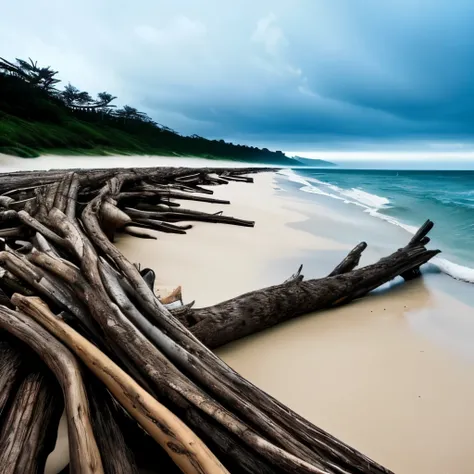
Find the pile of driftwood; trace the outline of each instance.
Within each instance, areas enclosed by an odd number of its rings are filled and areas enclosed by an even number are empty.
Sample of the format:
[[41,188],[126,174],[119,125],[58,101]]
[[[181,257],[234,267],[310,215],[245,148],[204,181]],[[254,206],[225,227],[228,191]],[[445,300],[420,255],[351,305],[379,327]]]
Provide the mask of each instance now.
[[180,303],[180,294],[162,300],[154,292],[154,272],[129,262],[113,243],[116,232],[124,232],[143,238],[154,238],[150,231],[185,233],[195,220],[253,227],[250,221],[185,209],[182,201],[192,200],[229,204],[212,198],[210,187],[231,181],[252,182],[250,170],[157,168],[141,169],[54,171],[0,174],[0,465],[2,474],[40,474],[55,442],[59,419],[63,410],[67,418],[70,453],[69,472],[85,474],[154,472],[215,473],[389,473],[386,469],[314,425],[241,377],[210,350],[303,313],[350,302],[399,275],[407,279],[417,276],[421,266],[438,252],[425,249],[432,223],[428,221],[406,246],[375,264],[356,269],[366,243],[359,244],[326,278],[304,281],[300,270],[284,283],[243,295],[211,307],[198,309]]

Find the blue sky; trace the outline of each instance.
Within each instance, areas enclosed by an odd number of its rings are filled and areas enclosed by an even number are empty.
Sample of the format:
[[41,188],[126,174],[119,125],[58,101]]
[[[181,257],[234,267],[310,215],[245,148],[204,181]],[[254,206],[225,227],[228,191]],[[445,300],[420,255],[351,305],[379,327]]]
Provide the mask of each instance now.
[[9,59],[29,56],[60,71],[62,79],[93,93],[106,90],[119,96],[119,103],[133,105],[147,112],[156,120],[186,134],[197,134],[303,153],[333,150],[415,150],[456,153],[472,159],[474,128],[474,80],[471,73],[474,63],[474,0],[358,0],[177,0],[173,1],[139,0],[132,2],[113,0],[73,2],[69,0],[16,0],[2,6],[0,21],[0,55]]

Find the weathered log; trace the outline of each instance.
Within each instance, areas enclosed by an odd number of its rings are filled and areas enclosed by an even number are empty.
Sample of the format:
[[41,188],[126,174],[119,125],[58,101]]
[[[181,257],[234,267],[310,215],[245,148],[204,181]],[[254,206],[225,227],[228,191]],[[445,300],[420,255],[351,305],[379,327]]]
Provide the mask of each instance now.
[[[212,195],[214,192],[212,190],[205,188],[202,187],[195,184],[190,184],[191,187],[197,192],[203,194],[207,194]],[[211,182],[204,183],[208,185],[211,184],[215,184]]]
[[195,182],[199,182],[200,180],[200,173],[198,172],[196,173],[191,173],[191,174],[178,177],[176,179],[177,182],[184,182],[188,183]]
[[56,382],[39,370],[28,373],[18,389],[3,423],[0,435],[0,465],[2,469],[2,474],[36,474],[44,471],[47,456],[53,448],[62,408],[62,398]]
[[20,279],[10,272],[3,268],[0,268],[0,286],[4,292],[8,295],[15,293],[20,293],[25,295],[32,296],[35,294],[34,289],[23,280]]
[[[195,405],[201,398],[204,403],[200,402],[195,406],[205,410],[205,412],[214,417],[218,415],[226,420],[226,425],[232,432],[245,433],[244,439],[255,449],[261,452],[268,460],[289,467],[291,472],[323,472],[323,471],[290,454],[283,451],[269,443],[224,411],[195,387],[189,384],[179,373],[175,371],[175,376],[163,379],[162,375],[154,371],[147,374],[153,377],[158,376],[159,384],[173,382],[174,386],[168,387],[175,392],[177,381],[181,379],[180,395]],[[91,310],[101,323],[105,332],[113,331],[115,336],[134,356],[137,363],[143,365],[144,360],[150,361],[154,360],[157,367],[163,365],[164,373],[170,374],[171,366],[162,356],[155,352],[155,357],[145,351],[146,341],[142,339],[140,343],[135,339],[135,344],[132,348],[130,337],[123,339],[124,334],[132,335],[134,329],[129,326],[123,327],[126,321],[112,306],[106,312],[114,314],[120,318],[110,325],[110,315],[104,320],[104,309],[100,308],[107,299],[104,295],[85,294],[84,298],[90,305]],[[73,247],[82,263],[83,270],[88,279],[94,283],[94,288],[100,291],[101,284],[94,269],[94,263],[97,259],[93,247],[84,240],[80,241],[82,237],[77,234],[77,228],[66,224],[64,217],[57,209],[54,215],[50,212],[50,220],[60,226],[64,235],[72,233],[68,239],[69,244]],[[33,251],[32,255],[36,264],[42,264],[51,271],[56,271],[58,275],[85,291],[94,293],[93,289],[86,287],[75,269],[59,261],[53,262],[53,258],[45,254],[41,256]],[[87,230],[88,224],[93,224],[93,230],[89,229],[89,234],[94,236],[100,234],[104,240],[95,240],[96,245],[111,245],[101,231],[96,217],[92,214],[92,222],[88,222],[87,207],[83,214],[83,221]],[[112,255],[107,256],[114,258],[115,247],[111,246]],[[132,265],[134,272],[137,269]],[[150,346],[149,351],[154,351]],[[118,186],[112,182],[112,186]],[[116,331],[115,326],[120,330]]]
[[[345,462],[349,470],[359,466],[360,472],[367,472],[368,466],[372,466],[371,469],[378,469],[382,472],[387,472],[379,467],[374,467],[374,464],[369,460],[358,457],[355,451],[345,447],[327,434],[313,426],[273,400],[264,397],[260,391],[240,378],[235,373],[230,375],[234,383],[241,387],[242,391],[246,391],[251,394],[254,400],[261,398],[262,407],[266,406],[266,410],[271,413],[273,409],[275,418],[278,416],[284,418],[288,429],[292,429],[295,436],[301,436],[317,450],[322,450],[323,454],[334,461]],[[405,262],[403,257],[400,258],[401,265],[393,271],[394,275],[403,272],[406,267],[417,266],[428,259],[437,252],[426,253],[424,249],[419,249],[412,255],[413,259]],[[378,277],[370,284],[374,287],[381,283]],[[363,289],[364,293],[372,288],[368,286]],[[205,354],[201,352],[200,356],[205,360]],[[143,298],[141,302],[146,301]]]
[[132,228],[127,227],[123,229],[123,232],[134,237],[151,240],[157,240],[157,237],[148,233],[137,230]]
[[124,372],[94,346],[62,321],[56,318],[38,298],[26,298],[19,295],[14,295],[13,300],[15,304],[35,319],[74,351],[96,376],[100,378],[107,387],[127,410],[143,427],[168,453],[182,469],[186,474],[197,473],[219,474],[227,472],[201,441],[176,417],[140,387],[129,375]]
[[245,416],[249,420],[256,418],[260,418],[260,425],[265,425],[265,432],[276,440],[280,440],[281,444],[297,453],[311,457],[311,452],[304,453],[304,447],[298,446],[292,446],[291,439],[285,440],[286,433],[282,430],[266,416],[254,409],[252,405],[248,404],[237,394],[230,391],[217,380],[199,360],[190,354],[185,354],[175,342],[165,336],[154,326],[137,310],[126,296],[122,289],[121,285],[116,281],[116,276],[105,263],[100,267],[103,271],[103,280],[106,285],[108,290],[115,301],[133,323],[152,341],[159,347],[165,346],[172,346],[177,353],[182,353],[188,363],[187,367],[189,372],[193,375],[194,380],[198,380],[206,386],[212,387],[215,394],[226,401],[228,405],[232,406]]
[[190,319],[198,322],[192,327],[192,333],[208,347],[214,348],[262,330],[299,315],[342,304],[362,296],[392,279],[424,264],[439,252],[427,250],[419,246],[409,246],[376,263],[357,270],[347,272],[346,270],[356,265],[361,249],[366,247],[361,243],[331,274],[328,278],[303,281],[296,285],[283,284],[251,292],[208,308],[192,309]]
[[[62,309],[72,313],[80,322],[90,335],[93,341],[97,341],[97,329],[94,323],[91,319],[83,304],[69,287],[59,282],[57,277],[40,268],[33,266],[26,258],[11,251],[0,252],[0,262],[6,269],[11,271],[16,277],[21,278],[49,300],[53,302]],[[17,293],[25,294],[24,290]]]
[[148,229],[160,231],[166,233],[182,234],[186,234],[186,230],[188,230],[193,226],[186,226],[182,227],[170,224],[165,222],[152,219],[143,219],[139,218],[127,224],[127,229],[129,226]]
[[209,182],[209,184],[217,184],[215,185],[224,184],[228,184],[228,180],[227,180],[215,173],[208,173],[206,177]]
[[[137,293],[138,301],[142,307],[150,316],[154,318],[161,330],[163,335],[167,334],[177,341],[182,348],[202,358],[203,363],[208,365],[218,378],[222,376],[222,382],[231,387],[236,377],[239,382],[239,377],[227,366],[204,346],[191,336],[165,309],[146,285],[135,267],[126,260],[123,256],[106,238],[100,228],[96,214],[101,197],[100,195],[90,203],[83,212],[82,220],[88,233],[98,248],[112,259],[116,265],[126,276]],[[292,455],[287,454],[259,440],[257,445],[253,439],[254,433],[247,428],[246,434],[250,436],[246,441],[269,461],[282,468],[291,468],[290,472],[312,472],[319,471],[336,472],[339,468],[330,461],[320,456],[320,452],[315,451],[316,459],[311,466]],[[313,444],[326,446],[328,442],[333,444],[328,449],[351,469],[351,463],[359,464],[372,472],[388,472],[369,459],[346,447],[326,434],[315,429],[314,432],[324,438],[313,440]],[[177,349],[176,345],[171,345],[163,341],[159,346],[170,359],[179,364],[188,357]],[[169,374],[170,368],[166,360],[162,360],[151,348],[146,360],[154,360],[155,368],[164,363]],[[121,183],[112,179],[103,192],[105,196],[109,191],[112,195],[119,192]],[[192,392],[196,396],[195,388],[189,385],[185,380],[181,379],[181,383],[187,388],[180,393],[188,398]],[[222,424],[233,432],[236,421],[230,419]],[[256,391],[267,404],[274,405],[273,401]],[[167,379],[157,378],[162,385],[168,383]],[[213,413],[220,413],[219,407],[214,404]],[[152,379],[157,376],[156,372],[147,372]],[[296,443],[292,449],[305,449]],[[175,372],[173,377],[179,378],[180,374]],[[246,395],[247,403],[253,398]],[[136,356],[140,360],[144,354],[142,353]],[[189,369],[189,364],[185,364],[184,369]],[[254,423],[261,422],[259,417]],[[145,340],[141,344],[143,350]],[[309,454],[307,458],[315,458]],[[242,385],[247,381],[241,380]],[[130,347],[130,352],[135,349]],[[315,467],[319,465],[325,468]]]
[[67,195],[67,201],[65,210],[65,214],[71,219],[74,219],[76,214],[77,198],[80,184],[79,177],[77,173],[73,173]]
[[253,183],[254,181],[252,177],[239,176],[226,171],[224,171],[221,176],[225,178],[228,181],[232,181],[249,183]]
[[[162,183],[171,182],[182,176],[189,175],[191,169],[176,167],[154,167],[150,168],[124,168],[102,169],[81,169],[37,171],[22,171],[6,173],[2,173],[2,179],[0,183],[0,194],[11,196],[14,192],[23,191],[32,191],[38,187],[48,185],[60,181],[66,172],[73,172],[77,175],[81,187],[86,188],[99,188],[103,186],[105,182],[118,175],[125,175],[129,176],[130,181],[137,181],[145,179],[151,182]],[[237,174],[234,169],[229,168],[228,171],[235,175],[267,171],[273,171],[274,168],[263,167],[261,168],[241,168]],[[215,173],[219,174],[225,172],[226,168],[200,168],[199,173],[203,175],[210,173]]]
[[4,208],[8,208],[13,201],[15,200],[7,196],[0,196],[0,207]]
[[[213,220],[217,217],[222,217],[221,223],[227,220],[231,223],[234,221],[242,221],[241,219],[236,219],[232,217],[223,215],[223,210],[212,214],[200,211],[186,209],[182,208],[175,210],[167,206],[161,204],[154,206],[147,206],[149,210],[129,208],[131,207],[125,207],[124,210],[127,214],[134,218],[159,219],[169,216],[183,217],[181,220],[193,220],[193,217],[202,217],[201,221],[206,221],[208,217],[208,222],[217,222]],[[246,222],[252,222],[250,221],[243,221]],[[142,207],[144,207],[142,203]]]
[[[5,307],[0,307],[0,326],[28,344],[44,361],[55,375],[59,382],[63,391],[68,421],[68,430],[70,450],[71,467],[74,474],[102,474],[103,470],[100,455],[94,438],[90,420],[88,403],[78,363],[72,354],[44,329],[27,316],[17,311],[13,311]],[[25,298],[19,295],[14,295],[20,298]]]
[[[179,211],[165,212],[158,212],[154,213],[150,212],[148,214],[147,219],[139,218],[135,218],[135,222],[152,223],[154,218],[166,221],[174,222],[185,221],[195,221],[215,223],[222,223],[248,227],[254,227],[255,223],[254,221],[239,219],[233,217],[216,214],[209,214],[201,212],[183,212]],[[138,211],[129,213],[136,216],[142,211]]]
[[94,433],[102,459],[105,474],[138,474],[138,469],[133,454],[125,443],[124,435],[117,421],[117,411],[112,397],[102,384],[93,376],[88,375],[85,380],[87,389],[88,398],[90,402],[92,424]]
[[0,411],[0,419],[5,408],[16,386],[20,382],[20,378],[22,373],[20,369],[22,356],[17,346],[13,345],[9,337],[3,331],[0,334]]
[[25,228],[21,226],[16,226],[18,227],[13,227],[0,229],[0,238],[20,237],[24,235],[25,235]]
[[168,205],[175,205],[168,200],[173,199],[187,200],[217,204],[230,204],[230,201],[202,196],[193,193],[191,194],[183,193],[179,191],[171,191],[173,190],[159,188],[154,190],[152,188],[142,191],[122,192],[116,196],[117,201],[134,199],[138,200],[142,197],[159,197],[160,201],[168,203]]
[[66,172],[60,182],[55,194],[54,198],[53,207],[57,208],[63,212],[64,212],[68,203],[69,190],[74,174],[70,172]]
[[[14,210],[8,210],[0,212],[0,222],[4,223],[5,222],[9,222],[16,219],[17,217],[17,212]],[[7,198],[4,196],[0,196],[0,198],[3,197]]]

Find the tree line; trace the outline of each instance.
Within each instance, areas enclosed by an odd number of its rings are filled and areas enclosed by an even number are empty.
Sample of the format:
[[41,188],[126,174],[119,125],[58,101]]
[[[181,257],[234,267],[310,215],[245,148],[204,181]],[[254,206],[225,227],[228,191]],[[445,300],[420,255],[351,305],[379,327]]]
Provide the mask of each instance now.
[[[30,58],[26,60],[17,58],[13,62],[0,57],[0,119],[13,116],[32,122],[49,123],[68,128],[70,133],[72,119],[80,122],[74,123],[74,134],[83,134],[84,140],[73,139],[75,146],[90,147],[105,146],[119,150],[130,146],[135,151],[184,154],[281,164],[289,160],[281,151],[273,152],[268,149],[230,143],[223,140],[210,140],[196,135],[184,136],[170,128],[157,123],[145,113],[129,105],[118,107],[113,103],[118,97],[106,91],[98,93],[95,97],[69,83],[61,88],[57,70],[49,66],[41,66]],[[126,133],[127,140],[118,137],[117,130]],[[85,123],[88,127],[79,132],[79,123]],[[0,136],[0,146],[3,142]]]
[[22,59],[16,58],[15,63],[10,62],[0,57],[0,73],[21,79],[30,85],[38,88],[51,97],[61,100],[64,104],[72,110],[98,111],[104,114],[111,115],[121,118],[152,122],[151,118],[144,113],[139,111],[135,108],[127,105],[119,109],[115,109],[116,105],[112,103],[117,97],[105,91],[98,93],[95,99],[86,91],[82,91],[69,82],[61,91],[55,86],[61,82],[57,77],[58,71],[53,70],[51,66],[43,67],[38,66],[37,62],[29,58],[28,61]]

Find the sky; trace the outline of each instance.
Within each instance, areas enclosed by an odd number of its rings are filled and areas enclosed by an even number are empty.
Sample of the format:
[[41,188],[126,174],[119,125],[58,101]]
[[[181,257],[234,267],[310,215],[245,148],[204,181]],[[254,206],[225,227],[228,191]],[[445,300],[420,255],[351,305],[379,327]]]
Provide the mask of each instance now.
[[118,96],[117,104],[134,106],[146,112],[158,122],[181,132],[277,149],[306,156],[320,156],[320,152],[413,152],[454,155],[463,160],[474,160],[474,82],[472,75],[474,60],[474,0],[227,0],[136,0],[132,2],[121,0],[16,0],[3,4],[0,19],[0,56],[9,59],[30,57],[59,71],[61,80],[93,93],[105,90]]

